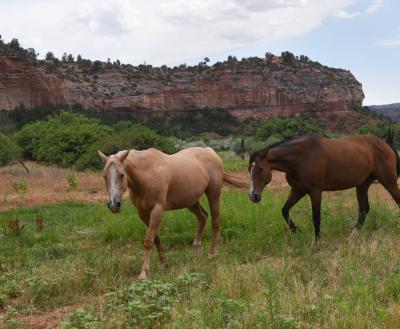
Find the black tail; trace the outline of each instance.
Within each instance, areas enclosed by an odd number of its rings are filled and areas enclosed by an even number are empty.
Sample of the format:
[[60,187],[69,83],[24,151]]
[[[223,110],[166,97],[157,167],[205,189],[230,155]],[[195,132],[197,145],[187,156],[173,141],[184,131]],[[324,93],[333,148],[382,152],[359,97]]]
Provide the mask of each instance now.
[[400,158],[395,146],[394,130],[390,125],[389,127],[386,135],[386,140],[387,144],[391,147],[395,154],[396,158],[396,165],[397,175],[399,178],[400,174]]

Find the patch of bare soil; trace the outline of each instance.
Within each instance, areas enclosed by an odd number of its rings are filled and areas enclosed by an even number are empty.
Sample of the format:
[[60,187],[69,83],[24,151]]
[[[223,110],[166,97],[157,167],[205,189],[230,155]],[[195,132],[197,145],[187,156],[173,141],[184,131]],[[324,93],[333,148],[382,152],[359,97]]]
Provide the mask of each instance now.
[[70,305],[72,306],[67,306],[56,309],[52,311],[35,315],[28,316],[20,320],[24,328],[29,329],[54,329],[59,328],[61,320],[68,314],[76,310],[81,306],[77,305]]
[[69,184],[68,178],[72,170],[41,165],[34,162],[27,162],[26,165],[29,169],[31,173],[28,173],[18,164],[8,166],[0,168],[0,211],[13,209],[21,207],[32,206],[55,203],[71,200],[75,200],[83,202],[102,202],[106,200],[106,193],[103,179],[100,173],[95,173],[75,172],[76,189],[71,188]]

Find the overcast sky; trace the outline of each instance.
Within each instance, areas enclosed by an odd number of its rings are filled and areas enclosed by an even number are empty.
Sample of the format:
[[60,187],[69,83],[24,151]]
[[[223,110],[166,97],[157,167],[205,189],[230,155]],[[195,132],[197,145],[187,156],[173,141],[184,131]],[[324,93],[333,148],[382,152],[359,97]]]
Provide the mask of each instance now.
[[251,56],[263,56],[266,51],[279,54],[286,49],[298,55],[303,54],[325,65],[349,69],[363,85],[366,96],[365,105],[400,102],[400,0],[394,0],[144,0],[71,0],[67,1],[53,0],[0,0],[0,34],[7,41],[16,36],[24,47],[34,47],[42,56],[51,49],[58,58],[65,52],[91,59],[119,59],[125,63],[138,64],[145,63],[157,65],[195,64],[207,56],[213,61],[226,59],[228,55],[235,55],[239,58]]

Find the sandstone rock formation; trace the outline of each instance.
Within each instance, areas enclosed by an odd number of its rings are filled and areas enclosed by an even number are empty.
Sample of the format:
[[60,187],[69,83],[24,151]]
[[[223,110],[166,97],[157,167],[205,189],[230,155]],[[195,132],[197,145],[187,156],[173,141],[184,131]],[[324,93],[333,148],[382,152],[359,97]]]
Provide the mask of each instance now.
[[205,63],[192,67],[181,66],[173,68],[164,66],[157,68],[146,65],[135,66],[96,62],[84,60],[79,62],[64,62],[56,60],[44,61],[33,61],[17,56],[4,53],[0,51],[0,109],[11,110],[20,105],[31,108],[47,104],[63,104],[67,105],[80,104],[86,108],[101,111],[131,111],[142,117],[147,117],[153,114],[158,115],[168,112],[177,112],[189,110],[225,109],[238,118],[255,117],[262,118],[310,111],[330,113],[348,111],[361,106],[364,96],[361,85],[349,71],[327,67],[313,61],[294,59],[287,61],[280,57],[261,58],[250,58],[239,61],[234,58],[208,67]]

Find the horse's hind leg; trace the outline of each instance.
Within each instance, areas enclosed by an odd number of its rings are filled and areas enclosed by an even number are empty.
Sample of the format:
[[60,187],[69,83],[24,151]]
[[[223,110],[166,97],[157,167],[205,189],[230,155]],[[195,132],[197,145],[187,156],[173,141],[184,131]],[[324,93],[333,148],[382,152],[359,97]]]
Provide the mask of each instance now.
[[356,234],[357,234],[363,225],[366,217],[370,209],[370,207],[368,197],[368,190],[373,181],[373,179],[368,179],[356,187],[356,191],[358,204],[359,208],[359,215],[357,223],[350,236],[351,237]]
[[214,254],[216,249],[218,237],[219,236],[220,224],[220,202],[221,186],[220,188],[213,191],[208,190],[206,193],[208,200],[210,208],[212,223],[212,241],[210,251],[211,254]]
[[398,188],[397,181],[398,178],[396,173],[389,173],[391,174],[387,174],[383,177],[377,177],[378,180],[385,188],[391,195],[395,202],[400,206],[400,189]]
[[305,193],[298,192],[293,189],[291,189],[287,200],[284,205],[282,209],[282,214],[290,228],[292,232],[296,232],[297,226],[295,225],[290,217],[289,212],[292,207],[300,200],[304,197]]
[[321,206],[322,192],[319,190],[313,190],[309,195],[311,200],[313,221],[315,233],[315,239],[319,241],[320,235],[320,230],[321,210]]
[[391,195],[392,197],[399,207],[400,207],[400,190],[397,185],[397,183],[393,183],[395,184],[385,185],[384,186]]
[[193,245],[194,245],[196,252],[197,255],[199,256],[201,252],[201,240],[208,216],[208,214],[201,205],[199,201],[192,206],[188,208],[196,217],[198,221],[199,226],[197,231]]

